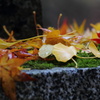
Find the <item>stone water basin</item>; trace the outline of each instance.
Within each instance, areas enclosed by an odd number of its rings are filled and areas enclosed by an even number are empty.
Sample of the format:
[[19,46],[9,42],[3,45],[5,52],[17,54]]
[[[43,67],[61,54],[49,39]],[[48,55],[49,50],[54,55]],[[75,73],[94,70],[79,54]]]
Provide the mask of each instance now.
[[[88,68],[66,68],[56,67],[52,69],[40,70],[36,70],[38,69],[33,70],[23,71],[25,72],[33,77],[34,77],[38,80],[37,81],[33,82],[18,82],[16,87],[17,89],[17,100],[100,100],[100,67]],[[1,100],[9,100],[9,99],[5,97],[3,92],[0,89],[0,98],[3,98]]]

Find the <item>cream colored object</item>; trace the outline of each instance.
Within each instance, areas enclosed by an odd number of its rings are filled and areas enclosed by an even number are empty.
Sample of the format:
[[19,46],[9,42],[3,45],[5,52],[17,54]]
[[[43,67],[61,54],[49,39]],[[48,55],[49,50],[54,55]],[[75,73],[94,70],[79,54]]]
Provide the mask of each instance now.
[[74,46],[66,46],[61,43],[59,43],[53,46],[52,54],[56,57],[57,60],[62,62],[66,62],[71,59],[74,55],[76,55],[77,52]]
[[91,41],[89,45],[89,49],[96,57],[100,58],[100,50],[99,52],[95,44]]
[[45,58],[52,54],[53,46],[54,45],[44,45],[39,49],[39,53],[38,53],[41,58]]

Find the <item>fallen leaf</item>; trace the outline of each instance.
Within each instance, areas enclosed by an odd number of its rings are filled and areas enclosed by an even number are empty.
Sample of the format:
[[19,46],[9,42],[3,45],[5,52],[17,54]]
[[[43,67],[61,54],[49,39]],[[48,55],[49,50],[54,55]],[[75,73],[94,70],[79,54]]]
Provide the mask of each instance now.
[[83,20],[82,24],[79,26],[78,25],[75,19],[74,21],[73,25],[74,23],[74,28],[79,34],[83,34],[84,33],[84,29],[86,22],[86,20]]
[[100,23],[95,23],[97,24],[90,24],[97,32],[100,31]]
[[13,79],[10,75],[10,72],[6,70],[4,68],[0,69],[3,71],[1,72],[2,74],[1,78],[2,76],[2,86],[5,93],[11,100],[17,100],[16,97],[16,92],[15,83]]
[[6,95],[12,100],[17,100],[16,98],[16,94],[15,81],[31,81],[36,79],[30,77],[30,76],[26,74],[21,72],[18,68],[20,66],[27,61],[33,59],[24,55],[25,58],[20,58],[16,57],[14,58],[9,56],[10,53],[10,55],[12,54],[10,50],[5,50],[1,51],[1,50],[0,48],[0,52],[3,52],[3,53],[0,57],[0,84],[1,84]]
[[96,32],[92,32],[92,38],[90,39],[94,39],[98,38],[98,36]]
[[90,39],[93,41],[97,43],[98,44],[100,44],[100,38],[95,38],[97,39]]
[[49,45],[44,45],[39,49],[39,53],[38,53],[41,58],[45,58],[52,54],[53,46],[54,45],[51,45],[47,44]]
[[89,48],[90,50],[95,56],[100,58],[100,53],[97,48],[95,44],[91,41],[89,45]]
[[62,36],[64,35],[60,35],[60,31],[58,30],[54,30],[51,32],[49,32],[45,38],[45,44],[49,44],[54,45],[58,43],[61,43],[67,45],[68,44],[69,46],[68,40],[67,40]]
[[63,35],[67,33],[67,29],[68,27],[66,18],[63,22],[62,26],[60,28],[60,34]]
[[28,53],[26,49],[20,49],[14,52],[13,53],[19,58],[32,57],[33,55],[29,53]]
[[0,48],[3,49],[7,48],[15,44],[17,43],[15,42],[10,42],[12,43],[8,42],[7,42],[2,39],[0,39]]
[[100,32],[96,34],[98,35],[97,36],[100,38]]
[[72,57],[76,55],[77,52],[74,46],[68,46],[61,44],[63,43],[57,43],[59,44],[55,44],[53,47],[52,54],[55,56],[57,60],[62,62],[66,62],[72,58]]

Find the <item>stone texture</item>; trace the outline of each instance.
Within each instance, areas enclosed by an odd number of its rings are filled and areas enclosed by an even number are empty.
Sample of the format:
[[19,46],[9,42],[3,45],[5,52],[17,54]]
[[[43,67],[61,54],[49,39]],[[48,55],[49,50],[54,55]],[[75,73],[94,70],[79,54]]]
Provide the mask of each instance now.
[[[100,100],[100,67],[94,68],[77,68],[79,69],[73,68],[61,68],[57,67],[59,68],[55,68],[48,70],[50,69],[44,70],[35,70],[25,71],[26,73],[32,75],[30,76],[34,77],[38,79],[38,81],[34,82],[21,82],[17,83],[17,100]],[[1,90],[0,91],[0,100],[8,100],[8,98],[6,98]]]
[[37,15],[36,13],[36,19],[38,24],[42,25],[42,14],[41,1],[39,0],[0,0],[0,37],[5,38],[7,38],[8,37],[4,31],[2,27],[3,25],[7,25],[6,26],[9,31],[14,30],[15,34],[14,32],[14,35],[16,39],[28,38],[33,36],[36,35],[35,23],[34,22],[33,11],[36,11]]

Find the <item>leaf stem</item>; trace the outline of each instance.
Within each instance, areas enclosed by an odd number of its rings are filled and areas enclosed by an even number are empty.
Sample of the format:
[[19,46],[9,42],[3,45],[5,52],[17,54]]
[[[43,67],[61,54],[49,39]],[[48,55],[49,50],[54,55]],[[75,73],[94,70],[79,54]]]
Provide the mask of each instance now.
[[83,59],[88,58],[86,59],[93,58],[98,58],[96,57],[81,57],[77,55],[75,56],[79,58],[85,58]]
[[78,68],[78,65],[76,61],[72,58],[72,59],[75,64],[75,68]]

